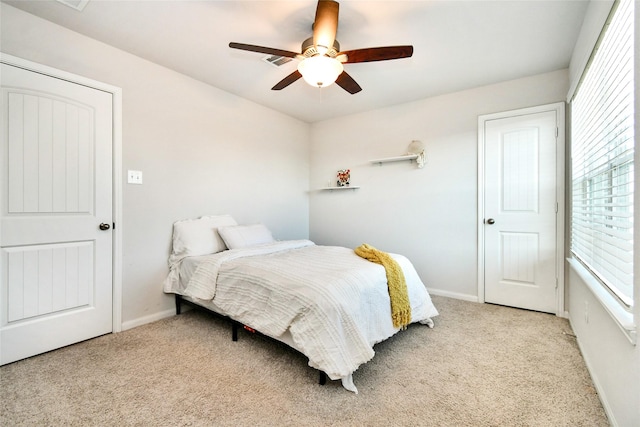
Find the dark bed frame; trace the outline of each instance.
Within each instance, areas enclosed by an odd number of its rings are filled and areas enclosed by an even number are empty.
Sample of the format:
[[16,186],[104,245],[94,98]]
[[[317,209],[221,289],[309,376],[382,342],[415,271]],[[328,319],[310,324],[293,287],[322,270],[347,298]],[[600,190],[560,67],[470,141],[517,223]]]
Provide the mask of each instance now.
[[[182,304],[186,304],[193,308],[206,312],[220,318],[230,321],[232,328],[232,341],[238,341],[238,330],[241,328],[252,334],[258,334],[270,340],[279,341],[260,332],[229,317],[216,312],[205,307],[183,298],[180,294],[175,294],[176,315],[180,315],[182,311]],[[325,385],[327,377],[325,372],[319,371],[319,385]]]

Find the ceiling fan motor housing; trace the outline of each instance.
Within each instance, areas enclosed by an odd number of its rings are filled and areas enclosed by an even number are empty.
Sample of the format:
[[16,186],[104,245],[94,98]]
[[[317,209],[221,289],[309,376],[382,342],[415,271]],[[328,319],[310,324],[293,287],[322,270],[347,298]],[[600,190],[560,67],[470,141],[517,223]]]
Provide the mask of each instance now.
[[[313,37],[306,39],[302,44],[301,51],[303,56],[307,57],[312,57],[320,54],[316,47],[313,43]],[[340,45],[338,40],[334,40],[332,48],[327,51],[324,55],[331,57],[331,58],[335,58],[340,50]]]

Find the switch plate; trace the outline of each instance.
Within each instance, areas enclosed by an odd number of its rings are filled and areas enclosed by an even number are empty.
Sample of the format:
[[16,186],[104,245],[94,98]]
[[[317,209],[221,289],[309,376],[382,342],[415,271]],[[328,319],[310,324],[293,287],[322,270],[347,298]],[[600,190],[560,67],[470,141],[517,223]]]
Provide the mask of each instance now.
[[130,184],[142,184],[142,171],[128,170],[127,178],[127,182]]

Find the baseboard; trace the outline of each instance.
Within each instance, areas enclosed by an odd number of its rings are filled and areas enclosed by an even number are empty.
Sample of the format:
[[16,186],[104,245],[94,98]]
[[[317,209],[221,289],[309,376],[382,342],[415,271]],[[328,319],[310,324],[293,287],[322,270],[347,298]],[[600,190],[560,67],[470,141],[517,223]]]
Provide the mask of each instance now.
[[[613,412],[608,402],[605,392],[600,383],[597,376],[595,376],[591,366],[590,360],[588,356],[583,350],[580,339],[576,334],[576,342],[578,347],[586,366],[597,393],[599,399],[607,416],[609,422],[612,427],[618,427],[618,424],[616,420]],[[568,319],[572,330],[575,331],[572,324],[570,315]]]
[[427,288],[429,294],[433,295],[446,297],[468,301],[473,302],[478,302],[478,297],[475,295],[465,294],[459,293],[438,289],[431,288]]
[[158,313],[156,313],[128,321],[122,323],[122,331],[134,328],[149,323],[163,319],[169,317],[176,315],[175,307]]

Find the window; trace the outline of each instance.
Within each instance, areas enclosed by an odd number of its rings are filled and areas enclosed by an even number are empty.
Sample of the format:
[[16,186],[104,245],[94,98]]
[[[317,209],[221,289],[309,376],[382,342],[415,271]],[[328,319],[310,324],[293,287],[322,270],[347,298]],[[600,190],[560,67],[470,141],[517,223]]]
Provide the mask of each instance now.
[[634,68],[633,47],[634,31],[634,1],[624,0],[616,3],[571,103],[572,147],[572,205],[571,250],[573,255],[612,293],[629,309],[633,304],[633,213],[634,191]]

